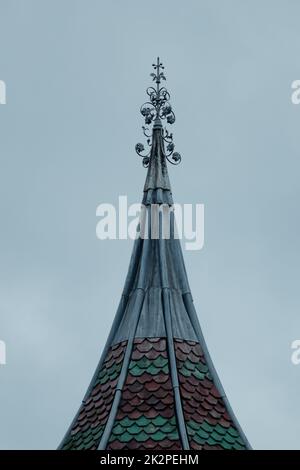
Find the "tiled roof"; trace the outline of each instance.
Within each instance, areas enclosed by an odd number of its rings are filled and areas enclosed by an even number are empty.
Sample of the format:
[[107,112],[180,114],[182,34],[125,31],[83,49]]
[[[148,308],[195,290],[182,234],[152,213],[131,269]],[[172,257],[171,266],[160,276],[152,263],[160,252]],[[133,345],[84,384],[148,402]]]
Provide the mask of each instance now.
[[101,368],[95,378],[88,396],[83,402],[75,419],[61,447],[65,450],[81,450],[85,449],[90,450],[97,449],[101,437],[111,409],[114,393],[122,365],[126,345],[126,341],[111,347]]
[[196,342],[175,339],[176,359],[186,426],[190,443],[191,449],[205,449],[209,450],[216,449],[245,449],[246,445],[231,419],[221,396],[213,381],[202,350],[200,345]]
[[109,449],[170,449],[181,449],[175,415],[174,401],[168,359],[166,340],[162,338],[135,339],[131,359],[119,409],[108,445]]
[[[113,450],[129,449],[178,450],[182,449],[179,435],[168,356],[166,338],[135,338],[134,344],[120,403],[106,449]],[[174,339],[177,366],[184,417],[190,448],[196,450],[244,450],[247,445],[229,414],[222,397],[215,385],[199,342]],[[88,396],[82,405],[69,433],[61,447],[66,450],[97,449],[110,413],[115,389],[121,369],[127,342],[121,342],[110,349],[101,369],[96,377]]]

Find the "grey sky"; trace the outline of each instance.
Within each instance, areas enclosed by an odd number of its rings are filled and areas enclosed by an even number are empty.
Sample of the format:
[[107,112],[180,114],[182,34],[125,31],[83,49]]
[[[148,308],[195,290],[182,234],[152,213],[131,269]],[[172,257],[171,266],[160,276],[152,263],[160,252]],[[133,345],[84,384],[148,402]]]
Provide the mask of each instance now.
[[7,84],[7,104],[0,106],[0,201],[1,223],[0,268],[0,339],[7,343],[7,366],[0,366],[0,448],[5,449],[56,448],[75,414],[94,371],[116,310],[131,254],[132,241],[98,241],[95,235],[97,205],[102,202],[116,203],[119,195],[127,195],[131,203],[141,199],[145,173],[133,147],[142,137],[139,109],[150,81],[151,64],[158,54],[162,58],[177,119],[173,129],[176,147],[183,157],[181,166],[169,169],[175,202],[205,203],[205,248],[200,252],[184,252],[191,287],[202,327],[214,362],[235,413],[254,448],[300,449],[300,368],[291,364],[290,342],[300,337],[299,175],[300,167],[299,150],[300,106],[291,104],[291,81],[300,78],[299,43],[300,3],[296,0],[213,0],[166,1],[116,0],[0,0],[0,78]]

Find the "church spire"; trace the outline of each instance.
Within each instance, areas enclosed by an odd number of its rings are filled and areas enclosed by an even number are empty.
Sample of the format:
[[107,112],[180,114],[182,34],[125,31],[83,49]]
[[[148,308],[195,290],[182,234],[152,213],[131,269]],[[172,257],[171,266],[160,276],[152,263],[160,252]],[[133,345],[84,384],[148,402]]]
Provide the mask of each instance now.
[[[136,239],[120,303],[98,366],[82,403],[61,444],[60,449],[143,449],[163,450],[196,449],[249,449],[249,444],[231,408],[213,365],[203,336],[191,294],[179,240],[175,237],[175,225],[171,190],[167,168],[167,161],[177,165],[182,157],[174,151],[173,136],[161,125],[164,120],[169,124],[175,123],[175,115],[169,102],[170,94],[160,83],[165,79],[163,65],[158,58],[151,75],[156,86],[147,88],[148,101],[142,105],[141,112],[147,125],[153,124],[152,134],[144,127],[149,151],[145,153],[143,144],[137,144],[136,151],[142,156],[144,166],[148,168],[143,199],[148,217],[141,219],[140,235]],[[158,212],[158,222],[153,219],[153,206],[170,211],[170,234],[168,238],[162,236],[163,210]],[[158,224],[158,237],[152,237],[153,224]]]
[[147,125],[153,124],[152,134],[148,127],[143,126],[142,128],[147,141],[148,151],[142,143],[138,143],[135,148],[138,155],[142,157],[143,164],[148,170],[144,190],[143,204],[162,203],[172,204],[171,188],[167,168],[167,161],[175,165],[179,164],[181,160],[180,154],[174,151],[175,147],[173,140],[173,134],[163,127],[162,122],[166,121],[171,126],[175,121],[175,115],[170,102],[170,95],[166,87],[162,86],[161,82],[166,80],[164,72],[164,67],[158,56],[156,64],[152,64],[154,71],[150,74],[157,87],[149,86],[146,91],[148,97],[147,101],[142,104],[140,111]]

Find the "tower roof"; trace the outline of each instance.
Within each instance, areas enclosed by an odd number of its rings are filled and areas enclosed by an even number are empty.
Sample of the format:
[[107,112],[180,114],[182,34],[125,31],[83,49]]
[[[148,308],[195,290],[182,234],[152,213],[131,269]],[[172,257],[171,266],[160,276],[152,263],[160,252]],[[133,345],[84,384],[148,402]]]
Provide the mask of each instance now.
[[[176,235],[172,196],[166,161],[175,164],[181,163],[181,155],[174,151],[173,135],[161,126],[164,119],[169,124],[174,124],[175,116],[169,101],[170,95],[161,83],[165,78],[161,62],[158,58],[151,75],[156,85],[147,89],[148,101],[142,105],[141,112],[147,125],[152,124],[152,134],[143,126],[149,149],[147,154],[143,144],[136,144],[136,151],[142,157],[144,166],[148,168],[142,201],[144,205],[125,284],[118,309],[99,363],[82,403],[61,444],[60,449],[164,449],[168,450],[191,449],[249,449],[249,444],[234,415],[211,360],[200,326],[190,290],[180,244]],[[169,231],[167,237],[164,231],[166,224]]]

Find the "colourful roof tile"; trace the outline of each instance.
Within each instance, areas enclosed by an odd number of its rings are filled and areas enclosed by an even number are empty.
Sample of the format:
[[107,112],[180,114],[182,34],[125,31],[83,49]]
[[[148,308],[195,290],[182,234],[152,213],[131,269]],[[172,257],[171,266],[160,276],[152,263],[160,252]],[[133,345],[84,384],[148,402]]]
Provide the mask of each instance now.
[[[166,340],[161,338],[149,339],[145,338],[142,342],[138,341],[134,345],[132,356],[128,369],[128,373],[123,392],[119,410],[109,441],[108,448],[113,449],[120,448],[120,442],[123,449],[135,449],[140,448],[140,443],[144,443],[147,449],[156,448],[158,441],[162,447],[167,446],[166,442],[176,444],[180,449],[180,444],[175,415],[173,394],[167,355],[167,349]],[[136,396],[134,384],[142,384],[141,389]],[[127,406],[130,402],[132,408],[129,414]]]
[[116,386],[122,363],[126,346],[126,341],[110,349],[101,369],[95,378],[89,394],[83,402],[75,419],[65,439],[61,448],[65,450],[96,449],[103,432],[111,407],[114,395],[114,391]]

